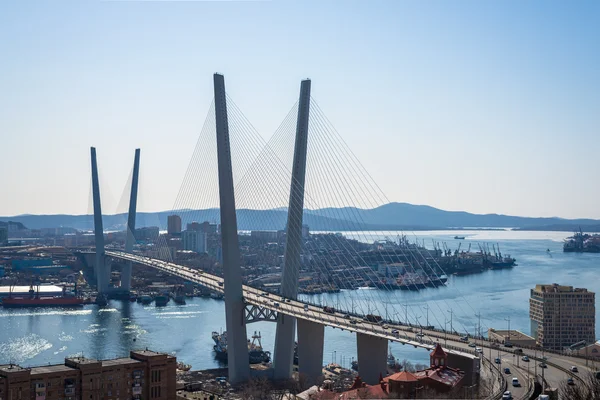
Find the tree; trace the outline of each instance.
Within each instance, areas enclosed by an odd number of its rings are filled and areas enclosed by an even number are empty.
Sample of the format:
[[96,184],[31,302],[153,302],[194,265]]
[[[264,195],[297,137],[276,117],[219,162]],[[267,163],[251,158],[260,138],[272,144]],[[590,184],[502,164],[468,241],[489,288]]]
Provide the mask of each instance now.
[[572,400],[600,400],[600,379],[596,378],[596,374],[592,372],[581,375],[580,379],[575,379],[573,385],[563,382],[559,388],[559,397]]

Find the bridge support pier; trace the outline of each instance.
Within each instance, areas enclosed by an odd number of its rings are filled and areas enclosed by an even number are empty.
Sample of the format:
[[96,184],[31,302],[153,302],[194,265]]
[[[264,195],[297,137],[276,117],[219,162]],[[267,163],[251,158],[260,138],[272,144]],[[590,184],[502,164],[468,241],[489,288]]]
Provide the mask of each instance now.
[[227,339],[227,348],[229,381],[234,384],[248,380],[250,374],[246,324],[244,312],[245,306],[243,297],[239,247],[231,159],[225,86],[223,75],[214,74],[214,93],[217,145],[218,170],[220,205],[221,230],[226,321]]
[[357,333],[357,350],[359,373],[361,380],[370,385],[378,384],[380,375],[384,377],[387,375],[387,360],[388,340],[365,334]]
[[323,360],[324,334],[324,325],[302,319],[297,319],[298,333],[298,370],[299,374],[304,376],[309,384],[315,384],[320,376],[322,376]]
[[[131,253],[133,249],[133,245],[135,242],[134,231],[135,233],[136,212],[138,184],[140,153],[140,149],[136,149],[135,152],[131,191],[130,196],[130,200],[128,216],[127,232],[125,248],[126,252]],[[131,287],[132,261],[128,261],[122,269],[121,280],[121,289],[124,291],[129,292]]]
[[[286,231],[286,242],[284,256],[284,266],[282,274],[281,291],[282,296],[293,299],[297,299],[299,270],[301,262],[302,240],[303,207],[306,166],[311,80],[303,80],[301,84],[294,154]],[[275,379],[287,379],[291,377],[292,371],[295,324],[295,318],[284,315],[280,313],[277,324],[273,362]]]
[[107,292],[110,279],[110,268],[106,265],[104,255],[104,243],[103,224],[101,206],[99,182],[96,154],[96,149],[91,146],[91,161],[92,183],[94,218],[95,244],[96,250],[95,264],[94,266],[97,283],[97,290],[99,294],[103,294]]

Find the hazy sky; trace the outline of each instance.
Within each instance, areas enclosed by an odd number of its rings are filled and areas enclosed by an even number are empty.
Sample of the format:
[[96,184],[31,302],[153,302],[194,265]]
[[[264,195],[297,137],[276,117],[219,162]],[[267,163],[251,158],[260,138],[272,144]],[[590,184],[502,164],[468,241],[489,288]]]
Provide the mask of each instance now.
[[300,79],[311,77],[314,98],[390,200],[430,205],[445,209],[535,216],[600,217],[600,168],[596,162],[600,153],[600,2],[506,1],[275,1],[253,2],[205,1],[0,1],[0,215],[31,213],[87,213],[90,188],[89,146],[97,146],[104,191],[111,191],[118,200],[130,172],[134,148],[142,147],[143,211],[171,209],[212,99],[212,73],[224,72],[228,93],[266,139],[273,133],[297,98]]

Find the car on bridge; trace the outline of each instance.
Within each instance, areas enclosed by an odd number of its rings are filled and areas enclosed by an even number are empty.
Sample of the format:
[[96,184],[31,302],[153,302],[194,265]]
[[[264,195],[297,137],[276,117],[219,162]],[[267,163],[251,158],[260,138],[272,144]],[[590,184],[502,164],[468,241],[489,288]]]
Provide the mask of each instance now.
[[546,364],[543,362],[539,364],[539,367],[542,368],[547,368],[547,364]]
[[464,342],[468,342],[468,337],[466,336],[464,336],[459,339]]
[[528,356],[523,356],[522,359],[522,361],[527,362],[531,361],[530,360]]
[[472,348],[476,347],[476,344],[474,342],[470,342],[468,346]]
[[567,380],[567,384],[569,385],[573,385],[575,384],[573,378],[568,378]]
[[505,368],[504,369],[504,373],[507,374],[511,374],[511,372],[509,368],[507,367]]
[[578,368],[575,366],[571,366],[570,368],[571,372],[576,373],[578,373]]
[[502,400],[511,400],[513,399],[512,395],[510,391],[506,391],[503,393]]
[[521,385],[517,377],[513,377],[512,380],[512,386],[515,387],[520,387]]
[[392,330],[391,332],[395,337],[399,337],[399,331],[397,330]]
[[501,364],[501,360],[498,356],[496,359],[495,357],[495,363],[497,364]]

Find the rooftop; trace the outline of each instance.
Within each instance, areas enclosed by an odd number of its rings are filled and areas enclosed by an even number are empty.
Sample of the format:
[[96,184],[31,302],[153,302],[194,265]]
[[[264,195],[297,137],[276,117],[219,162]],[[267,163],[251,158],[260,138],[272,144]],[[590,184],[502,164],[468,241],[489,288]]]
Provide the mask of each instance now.
[[386,377],[382,380],[385,382],[389,382],[391,380],[395,381],[408,382],[416,382],[418,381],[418,377],[414,374],[410,372],[405,371],[401,371],[401,372],[396,373]]
[[517,330],[503,330],[493,329],[492,333],[493,332],[496,334],[504,337],[508,337],[510,331],[510,338],[514,340],[535,340],[534,338],[524,333]]
[[108,360],[103,360],[102,362],[102,366],[105,367],[119,365],[132,364],[136,364],[141,363],[140,361],[129,358],[120,358],[116,359]]
[[457,369],[441,366],[443,367],[434,367],[421,371],[416,372],[415,375],[420,379],[424,379],[429,378],[449,386],[454,386],[461,380],[465,373]]
[[31,374],[41,374],[58,373],[72,371],[76,372],[77,370],[67,366],[63,364],[59,364],[57,365],[53,365],[33,367],[31,369]]
[[23,371],[27,369],[15,364],[3,364],[5,365],[0,365],[0,371],[8,372],[12,372]]
[[66,360],[79,364],[84,365],[89,364],[98,363],[98,360],[94,359],[87,358],[83,357],[69,357],[71,358],[66,358]]
[[573,286],[569,286],[561,285],[555,283],[551,284],[537,284],[534,290],[539,293],[562,293],[583,292],[589,292],[584,288],[573,288]]

